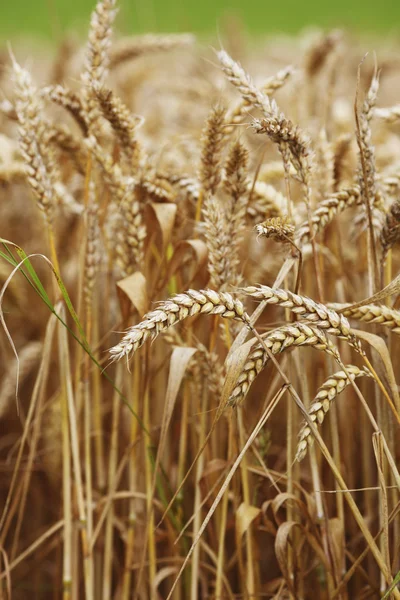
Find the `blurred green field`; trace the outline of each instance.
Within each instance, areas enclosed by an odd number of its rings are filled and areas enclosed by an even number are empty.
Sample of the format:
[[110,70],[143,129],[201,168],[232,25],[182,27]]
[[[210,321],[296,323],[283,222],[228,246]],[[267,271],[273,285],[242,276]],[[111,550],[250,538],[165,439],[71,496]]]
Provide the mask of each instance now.
[[[344,27],[360,31],[399,35],[400,31],[400,3],[393,0],[368,1],[362,0],[338,0],[331,2],[320,0],[284,0],[284,2],[271,2],[265,0],[179,0],[120,0],[119,28],[125,33],[160,32],[175,32],[188,31],[217,33],[226,18],[233,15],[241,21],[247,31],[257,34],[276,32],[284,32],[293,33],[305,27],[315,25],[326,27]],[[0,0],[0,37],[3,41],[27,33],[56,41],[66,31],[73,29],[81,33],[86,32],[89,16],[96,0]]]

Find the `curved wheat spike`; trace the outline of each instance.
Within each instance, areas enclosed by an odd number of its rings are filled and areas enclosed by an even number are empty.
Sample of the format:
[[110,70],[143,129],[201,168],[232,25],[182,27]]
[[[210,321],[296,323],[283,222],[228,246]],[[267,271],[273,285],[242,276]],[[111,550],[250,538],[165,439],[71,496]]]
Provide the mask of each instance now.
[[[372,373],[365,367],[362,369],[352,365],[346,365],[346,371],[350,377],[342,370],[335,373],[328,378],[319,389],[309,409],[309,415],[311,419],[316,425],[321,425],[333,402],[340,393],[356,378],[366,376],[373,377]],[[310,427],[305,423],[300,431],[296,454],[296,460],[300,462],[306,455],[308,447],[312,445],[314,440]]]
[[284,242],[292,239],[295,231],[295,227],[288,216],[286,215],[282,217],[271,217],[264,222],[259,224],[255,228],[258,236],[262,236],[276,240],[274,241]]
[[243,304],[225,292],[217,292],[210,289],[205,290],[189,290],[185,293],[178,294],[172,298],[160,304],[159,308],[147,314],[139,324],[130,328],[125,335],[120,343],[113,347],[110,352],[114,360],[118,360],[135,352],[149,339],[154,339],[167,328],[180,322],[186,318],[198,314],[212,314],[227,318],[237,319],[247,324],[251,321],[245,312]]
[[172,34],[163,35],[147,34],[139,36],[124,38],[116,42],[110,51],[110,68],[114,69],[132,60],[145,54],[168,51],[195,44],[196,39],[194,35],[190,33]]
[[[305,323],[300,322],[295,324],[283,326],[273,331],[264,338],[264,343],[273,355],[278,354],[291,347],[310,346],[316,349],[324,351],[333,356],[339,361],[339,356],[337,348],[328,338],[326,332],[313,325],[309,325]],[[265,367],[269,359],[266,349],[259,343],[250,354],[246,362],[233,390],[232,391],[228,400],[228,405],[235,406],[245,398],[251,385],[257,376]]]
[[[331,303],[327,305],[334,310],[340,310],[343,315],[354,320],[381,325],[387,327],[392,330],[393,333],[400,335],[400,311],[388,307],[384,305],[380,305],[370,304],[359,307],[351,308],[351,305],[336,303]],[[349,306],[348,310],[345,306]]]
[[398,104],[388,108],[375,108],[373,112],[373,116],[389,123],[393,123],[400,120],[400,104]]
[[391,206],[386,216],[384,224],[380,234],[380,238],[382,250],[381,265],[384,265],[389,251],[400,239],[400,200],[396,200]]
[[303,223],[296,232],[296,244],[300,246],[309,242],[316,235],[326,227],[335,217],[346,209],[357,204],[361,203],[361,194],[359,185],[355,185],[333,194],[328,198],[320,202],[315,210],[311,213],[311,228],[308,220]]
[[260,285],[258,286],[250,286],[241,289],[244,293],[253,297],[264,301],[268,304],[273,304],[278,305],[284,308],[288,308],[293,312],[300,315],[304,319],[311,322],[319,328],[326,330],[326,332],[346,339],[358,352],[362,353],[360,342],[350,331],[350,326],[346,318],[324,305],[316,302],[310,298],[296,294],[287,290],[270,288],[269,286]]
[[262,111],[264,115],[268,115],[275,111],[274,110],[268,96],[255,86],[251,78],[242,67],[239,63],[233,60],[226,51],[222,50],[216,53],[219,60],[223,71],[228,80],[236,87],[242,96],[243,100],[249,105]]

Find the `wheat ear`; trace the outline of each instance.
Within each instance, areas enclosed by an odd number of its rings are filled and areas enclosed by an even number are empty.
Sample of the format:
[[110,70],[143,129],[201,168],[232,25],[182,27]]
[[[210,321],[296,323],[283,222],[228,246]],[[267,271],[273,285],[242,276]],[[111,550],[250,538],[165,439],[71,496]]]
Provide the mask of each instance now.
[[392,332],[400,335],[400,311],[388,307],[384,305],[378,305],[372,304],[359,307],[351,308],[346,309],[347,304],[331,303],[327,305],[334,310],[340,311],[345,316],[352,319],[368,323],[379,324],[392,330]]
[[311,228],[308,220],[303,223],[296,232],[296,241],[299,246],[309,242],[315,235],[323,230],[335,217],[346,209],[356,204],[360,203],[360,187],[355,185],[333,194],[328,198],[320,202],[315,210],[311,213]]
[[127,158],[130,167],[134,168],[139,162],[140,155],[136,132],[138,125],[143,121],[138,117],[134,116],[117,95],[115,95],[111,90],[95,87],[94,92],[98,101],[104,117],[109,121],[119,141],[122,154]]
[[224,73],[227,78],[238,90],[248,105],[261,110],[265,116],[272,113],[272,108],[271,103],[267,95],[262,92],[255,86],[250,76],[245,71],[238,62],[234,61],[223,49],[217,55]]
[[[278,354],[291,347],[310,346],[316,349],[324,351],[333,356],[338,360],[339,356],[336,346],[329,339],[325,331],[315,326],[300,322],[292,325],[286,325],[277,329],[265,336],[264,343],[273,355]],[[235,406],[245,398],[252,383],[260,372],[264,369],[269,359],[269,357],[264,347],[259,343],[250,354],[236,383],[234,388],[231,393],[228,401],[228,405]]]
[[[355,379],[364,376],[372,377],[372,373],[365,367],[362,369],[352,365],[347,365],[346,370],[349,376],[342,370],[335,373],[328,378],[320,388],[311,405],[309,411],[309,415],[311,419],[316,425],[321,425],[333,402],[340,393]],[[312,445],[314,439],[312,435],[310,427],[305,423],[300,431],[296,454],[296,460],[301,461],[306,455],[308,447]]]
[[193,45],[196,39],[194,35],[186,33],[187,34],[179,34],[159,35],[149,34],[121,40],[115,44],[110,52],[110,68],[114,68],[143,55],[156,52],[163,52],[187,46]]
[[201,163],[199,177],[204,193],[214,194],[221,179],[221,173],[220,156],[225,134],[224,130],[225,120],[225,110],[222,106],[217,106],[212,109],[204,127],[202,135],[202,142]]
[[400,103],[394,106],[389,108],[375,108],[373,114],[374,117],[381,119],[389,123],[393,123],[400,120]]
[[52,223],[54,208],[54,182],[55,178],[54,167],[51,152],[44,142],[45,130],[41,113],[43,105],[29,73],[13,59],[13,72],[16,89],[16,103],[15,107],[19,123],[19,142],[22,155],[25,161],[26,175],[37,199],[39,208],[43,211],[47,223]]
[[247,324],[250,320],[241,302],[233,298],[230,294],[207,289],[198,291],[192,290],[179,294],[164,302],[160,303],[159,308],[147,314],[139,324],[130,328],[125,335],[120,343],[113,347],[110,352],[115,361],[136,352],[148,339],[155,339],[161,332],[191,316],[199,314],[211,314],[239,320]]
[[396,200],[391,206],[389,211],[386,217],[385,222],[380,235],[382,250],[381,264],[384,265],[389,251],[393,246],[396,243],[400,240],[400,200]]
[[258,286],[249,286],[240,290],[245,294],[266,302],[268,304],[272,304],[287,308],[307,321],[311,322],[328,333],[342,337],[346,339],[359,350],[359,343],[350,332],[350,326],[346,318],[324,305],[316,302],[310,298],[305,296],[301,296],[292,292],[278,288],[274,289],[268,286],[260,285]]
[[82,101],[79,95],[69,89],[58,84],[58,85],[47,86],[41,90],[41,94],[59,106],[63,107],[74,119],[79,126],[84,136],[86,136],[88,132],[84,108]]

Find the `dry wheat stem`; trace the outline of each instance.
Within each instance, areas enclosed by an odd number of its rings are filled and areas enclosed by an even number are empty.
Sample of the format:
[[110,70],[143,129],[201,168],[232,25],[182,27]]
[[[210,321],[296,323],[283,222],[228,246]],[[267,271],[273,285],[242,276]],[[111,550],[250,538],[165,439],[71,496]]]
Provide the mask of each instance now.
[[212,314],[227,318],[237,319],[249,324],[249,316],[245,313],[243,304],[225,292],[217,292],[210,289],[197,291],[189,290],[185,293],[178,294],[172,298],[160,304],[159,308],[147,314],[139,324],[130,328],[125,335],[120,343],[113,347],[110,352],[114,360],[118,360],[135,352],[149,339],[153,340],[165,329],[182,321],[188,317],[200,314]]
[[[347,374],[342,370],[335,373],[326,380],[320,388],[312,403],[308,412],[311,420],[317,425],[321,425],[333,402],[341,392],[357,378],[365,376],[373,377],[372,373],[365,367],[362,369],[352,365],[346,365],[346,370]],[[299,439],[296,454],[296,461],[302,461],[306,455],[308,447],[312,445],[314,440],[311,430],[307,423],[304,424],[299,434]]]
[[[271,332],[263,338],[264,343],[273,355],[278,354],[291,347],[310,346],[316,349],[324,351],[338,359],[339,359],[337,348],[329,339],[325,331],[316,326],[301,322],[291,325],[286,325]],[[264,347],[258,344],[250,354],[236,383],[229,397],[228,404],[234,406],[243,401],[251,385],[255,379],[267,364],[269,357]]]
[[19,354],[19,366],[17,372],[14,368],[10,368],[2,380],[0,390],[0,419],[2,419],[7,412],[13,399],[15,400],[17,388],[21,386],[25,379],[36,365],[39,361],[43,348],[42,344],[39,342],[31,342],[24,347]]

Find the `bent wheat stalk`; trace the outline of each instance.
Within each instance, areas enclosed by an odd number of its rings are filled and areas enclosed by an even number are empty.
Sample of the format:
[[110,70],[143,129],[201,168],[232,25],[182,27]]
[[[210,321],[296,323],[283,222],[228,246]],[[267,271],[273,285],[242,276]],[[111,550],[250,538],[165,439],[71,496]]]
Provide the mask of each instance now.
[[[336,372],[332,375],[323,383],[313,401],[309,410],[310,419],[317,425],[321,425],[333,402],[340,393],[357,378],[365,376],[373,377],[372,373],[365,367],[362,369],[352,365],[346,365],[347,375],[344,370]],[[296,453],[296,460],[300,462],[306,455],[308,447],[312,445],[314,441],[311,430],[308,424],[304,423],[299,435],[299,440]]]

